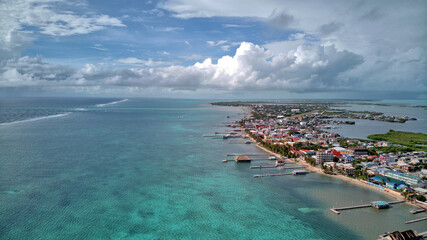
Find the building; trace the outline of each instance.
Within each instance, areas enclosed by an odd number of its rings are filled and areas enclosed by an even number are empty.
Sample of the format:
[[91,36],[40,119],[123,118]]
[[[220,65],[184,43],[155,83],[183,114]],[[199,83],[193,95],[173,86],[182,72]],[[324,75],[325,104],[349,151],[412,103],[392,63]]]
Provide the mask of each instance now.
[[350,150],[342,147],[335,147],[331,149],[332,151],[332,149],[338,152],[342,155],[353,155],[353,151]]
[[364,168],[368,169],[372,167],[378,166],[378,163],[372,162],[362,162],[360,163],[363,167]]
[[351,165],[353,164],[343,164],[343,168],[346,172],[348,175],[353,175],[356,169]]
[[387,202],[383,201],[373,201],[375,202],[371,202],[371,206],[376,208],[378,209],[382,209],[389,208],[389,204]]
[[392,171],[385,171],[384,174],[385,177],[392,178],[403,181],[408,185],[413,185],[421,182],[422,178],[417,176],[412,175],[398,172]]
[[316,160],[316,164],[322,164],[324,162],[332,162],[333,160],[334,155],[333,154],[331,151],[322,151],[320,150],[316,152],[316,157],[315,155]]
[[414,168],[414,166],[408,164],[403,162],[398,162],[393,166],[396,168],[398,168],[404,171],[409,172],[413,170]]
[[390,162],[394,162],[396,161],[396,157],[395,157],[388,155],[381,155],[379,158],[379,162],[383,164],[386,164]]
[[369,181],[370,182],[375,184],[384,186],[390,189],[395,190],[401,189],[405,187],[406,187],[406,185],[403,181],[383,176],[377,175],[375,176],[370,178]]
[[350,163],[351,163],[356,160],[354,157],[346,155],[346,156],[343,157],[344,163],[347,163],[345,164]]
[[368,155],[368,150],[365,148],[355,148],[353,151],[354,155]]
[[248,156],[244,155],[239,155],[241,156],[238,156],[234,158],[235,162],[251,162],[251,160]]

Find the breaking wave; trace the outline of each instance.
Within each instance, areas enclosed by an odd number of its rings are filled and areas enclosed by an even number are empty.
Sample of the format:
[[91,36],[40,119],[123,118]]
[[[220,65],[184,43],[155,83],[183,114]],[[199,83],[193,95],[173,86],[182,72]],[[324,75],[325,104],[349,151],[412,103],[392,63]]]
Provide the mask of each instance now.
[[102,107],[110,105],[113,105],[119,103],[128,101],[128,99],[124,99],[116,101],[115,101],[103,104],[97,104],[96,106],[98,107]]
[[73,111],[88,111],[88,109],[84,108],[74,108]]
[[5,125],[9,125],[19,123],[29,122],[41,120],[60,117],[66,116],[70,114],[70,112],[66,112],[68,113],[64,113],[58,114],[45,116],[41,117],[37,117],[23,120],[14,121],[12,122],[0,123],[0,126]]

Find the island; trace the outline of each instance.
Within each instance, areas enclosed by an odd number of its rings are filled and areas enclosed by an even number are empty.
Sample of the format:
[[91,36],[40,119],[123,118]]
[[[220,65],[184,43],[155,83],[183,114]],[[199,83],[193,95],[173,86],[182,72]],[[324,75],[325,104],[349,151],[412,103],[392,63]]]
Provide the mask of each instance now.
[[343,103],[322,101],[280,102],[227,102],[211,103],[214,105],[244,107],[249,114],[239,121],[229,126],[242,128],[238,131],[244,132],[257,146],[279,158],[303,165],[310,171],[329,175],[374,189],[382,191],[398,199],[403,199],[420,207],[427,209],[426,199],[427,171],[427,164],[425,152],[427,151],[427,135],[422,133],[414,133],[395,131],[391,130],[387,133],[370,135],[368,140],[347,138],[327,131],[329,124],[355,124],[355,121],[345,121],[334,119],[339,118],[357,119],[361,118],[382,121],[404,122],[417,119],[407,116],[386,116],[382,113],[372,112],[359,112],[343,110],[335,111],[333,107]]

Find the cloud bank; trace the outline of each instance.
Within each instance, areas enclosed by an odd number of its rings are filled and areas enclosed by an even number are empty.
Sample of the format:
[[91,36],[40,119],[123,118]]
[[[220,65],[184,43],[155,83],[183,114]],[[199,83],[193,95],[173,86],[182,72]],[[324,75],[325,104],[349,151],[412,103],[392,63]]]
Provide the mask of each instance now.
[[[66,66],[44,63],[40,57],[36,58],[25,57],[7,61],[2,68],[0,80],[2,87],[37,86],[41,87],[52,86],[91,86],[108,87],[131,86],[146,88],[151,87],[158,87],[185,90],[193,90],[201,88],[228,90],[264,90],[281,89],[301,92],[310,91],[318,91],[338,89],[347,89],[353,86],[341,75],[363,63],[363,57],[347,51],[338,51],[333,45],[327,46],[301,46],[296,49],[285,54],[275,55],[268,50],[252,43],[243,42],[233,56],[224,56],[215,63],[209,58],[190,66],[174,66],[154,68],[107,69],[88,64],[84,69],[74,69]],[[149,65],[150,62],[134,58],[120,59],[119,62],[130,64],[142,64]]]
[[[192,0],[162,0],[152,12],[159,17],[169,16],[181,19],[225,17],[249,19],[253,22],[261,22],[275,31],[289,32],[288,38],[260,44],[236,41],[232,36],[203,42],[209,49],[218,48],[230,53],[216,59],[206,58],[201,61],[200,53],[191,54],[191,61],[200,61],[186,66],[177,64],[183,57],[172,58],[170,52],[164,52],[167,60],[155,60],[141,56],[121,56],[111,60],[110,64],[97,64],[87,63],[83,68],[47,63],[40,57],[21,56],[22,51],[41,35],[58,38],[76,35],[83,35],[110,28],[122,28],[127,27],[117,18],[84,10],[79,13],[72,11],[78,5],[61,0],[3,0],[0,5],[0,89],[29,88],[34,90],[51,89],[73,90],[84,88],[92,91],[107,92],[112,89],[123,90],[123,94],[144,89],[187,91],[201,90],[214,92],[261,91],[289,91],[304,93],[350,91],[404,91],[424,94],[426,90],[427,57],[427,31],[419,27],[425,25],[427,4],[421,0],[415,0],[408,6],[394,0],[361,2],[330,0],[327,4],[315,0],[299,1],[288,1],[266,0],[262,2],[245,0],[211,2]],[[245,29],[253,25],[221,24],[222,29]],[[167,27],[157,30],[164,32],[185,32],[187,28]],[[110,50],[100,44],[96,44],[91,48],[106,52]],[[186,40],[185,43],[189,49],[193,46]],[[235,52],[230,51],[238,46]]]

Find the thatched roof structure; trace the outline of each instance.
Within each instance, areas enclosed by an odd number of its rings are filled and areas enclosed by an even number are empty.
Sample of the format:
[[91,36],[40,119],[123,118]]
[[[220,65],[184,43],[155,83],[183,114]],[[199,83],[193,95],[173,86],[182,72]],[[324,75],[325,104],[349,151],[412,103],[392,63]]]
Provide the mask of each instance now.
[[250,162],[251,160],[248,156],[244,155],[241,155],[236,157],[233,159],[237,162]]

